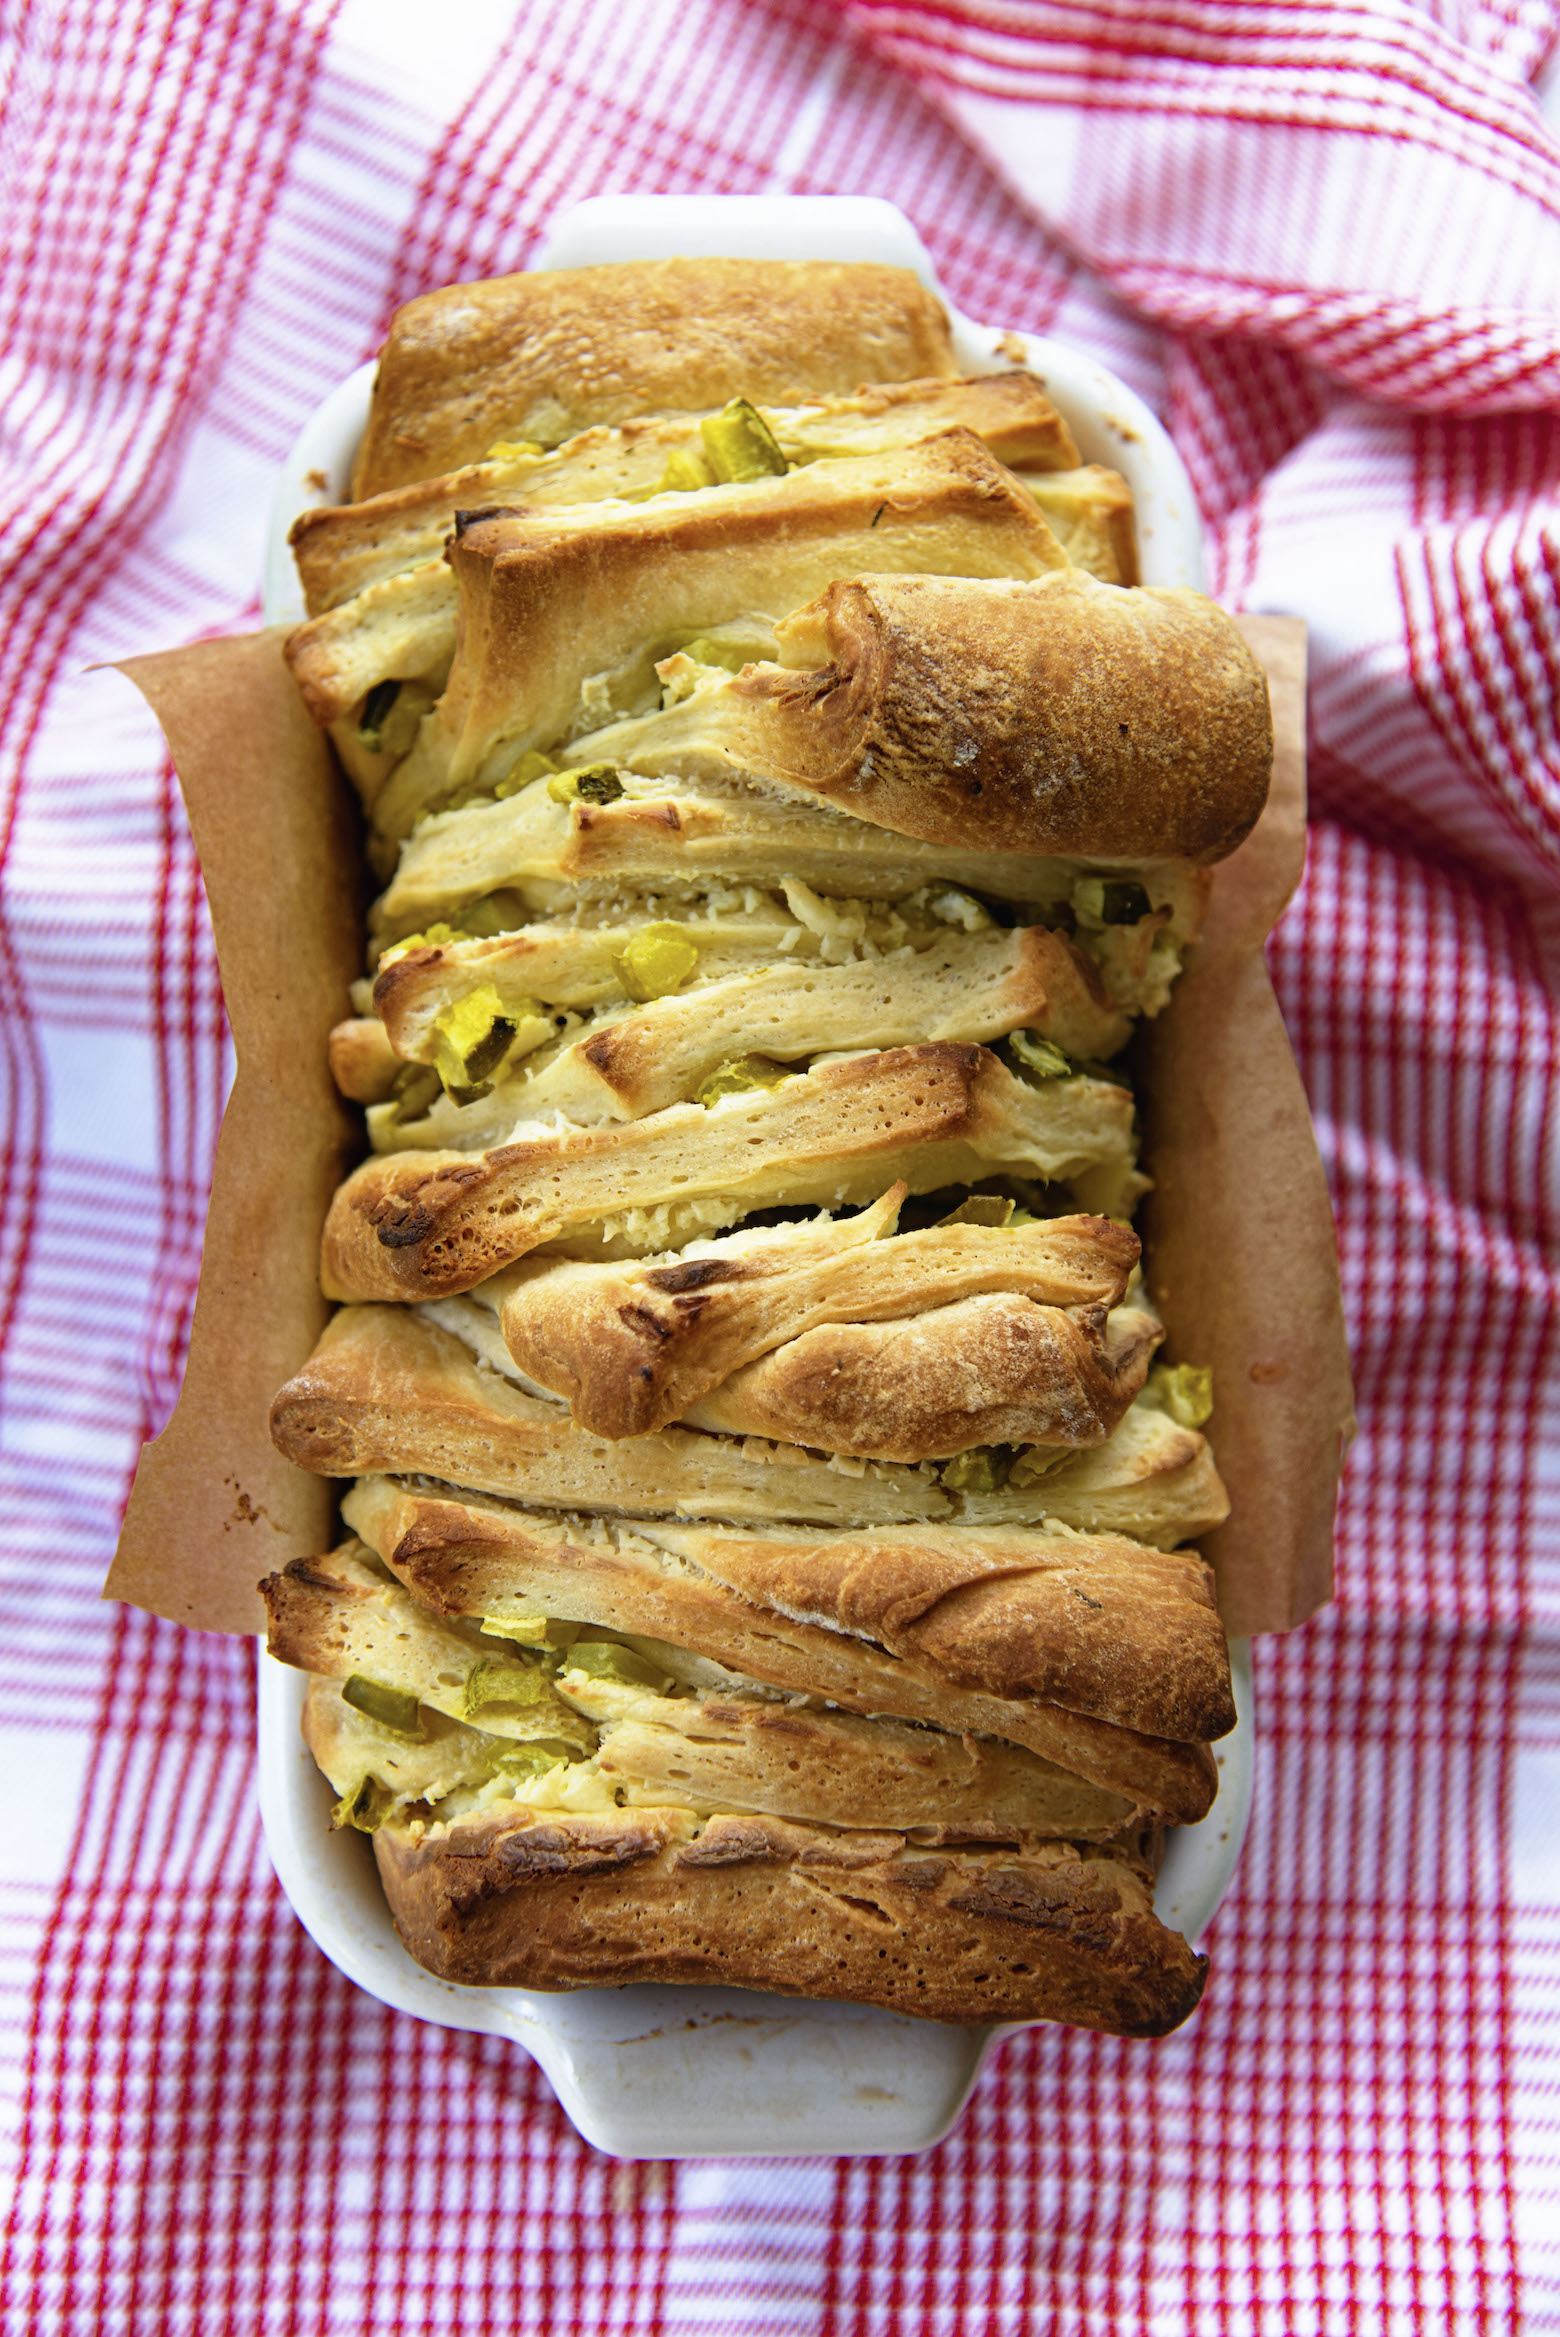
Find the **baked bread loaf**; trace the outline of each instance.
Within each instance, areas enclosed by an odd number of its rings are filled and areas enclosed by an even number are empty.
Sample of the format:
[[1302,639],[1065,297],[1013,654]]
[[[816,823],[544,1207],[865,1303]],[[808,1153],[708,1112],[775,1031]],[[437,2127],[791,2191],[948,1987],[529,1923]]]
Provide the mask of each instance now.
[[1164,1363],[1128,1217],[1143,1186],[1126,1049],[1137,1018],[1160,1011],[1206,911],[1210,874],[1260,813],[1273,745],[1264,680],[1228,618],[1198,594],[1138,589],[1124,486],[1091,466],[1027,374],[958,379],[937,305],[896,271],[760,270],[704,262],[503,281],[412,304],[391,333],[349,507],[309,514],[294,534],[311,617],[288,644],[293,673],[360,786],[383,890],[371,916],[370,969],[330,1042],[337,1084],[367,1108],[371,1150],[331,1203],[321,1277],[340,1310],[272,1407],[274,1441],[304,1468],[345,1480],[346,1544],[267,1583],[273,1650],[312,1675],[305,1732],[348,1824],[370,1833],[402,1938],[444,1977],[549,1989],[650,1977],[829,1993],[945,2019],[1054,2018],[1157,2035],[1196,2004],[1205,1966],[1152,1912],[1160,1827],[1205,1816],[1234,1704],[1210,1572],[1188,1543],[1225,1516],[1202,1372]]

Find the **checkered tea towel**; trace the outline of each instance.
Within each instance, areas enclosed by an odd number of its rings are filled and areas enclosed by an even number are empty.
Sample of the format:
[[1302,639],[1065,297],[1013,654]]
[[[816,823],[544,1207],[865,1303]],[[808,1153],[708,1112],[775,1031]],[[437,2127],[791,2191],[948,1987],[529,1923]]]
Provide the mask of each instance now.
[[[15,0],[0,19],[3,509],[0,1330],[1,2127],[11,2181],[0,2290],[6,2337],[464,2337],[464,2333],[1180,2337],[1560,2329],[1560,1748],[1552,1157],[1560,808],[1560,155],[1543,113],[1560,23],[1556,0],[861,0],[162,0]],[[1003,2047],[952,2138],[918,2160],[615,2165],[580,2143],[521,2052],[386,2012],[328,1967],[283,1904],[257,1839],[249,1651],[96,1603],[136,1453],[175,1399],[228,1058],[211,936],[176,792],[144,710],[99,660],[251,625],[272,476],[299,423],[418,290],[525,265],[553,213],[604,190],[882,193],[908,211],[965,311],[1090,347],[1158,408],[1190,466],[1224,600],[1311,623],[1314,822],[1308,876],[1271,953],[1334,1186],[1363,1428],[1345,1486],[1336,1608],[1258,1654],[1259,1811],[1236,1887],[1214,1926],[1211,1992],[1188,2030],[1151,2047],[1041,2029]]]

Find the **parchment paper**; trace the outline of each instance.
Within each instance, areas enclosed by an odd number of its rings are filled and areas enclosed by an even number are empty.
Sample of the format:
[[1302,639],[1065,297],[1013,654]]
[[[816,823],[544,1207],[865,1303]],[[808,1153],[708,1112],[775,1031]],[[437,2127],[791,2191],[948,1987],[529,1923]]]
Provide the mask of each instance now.
[[[127,663],[168,736],[205,878],[238,1064],[218,1148],[184,1391],[166,1431],[144,1449],[105,1594],[202,1629],[251,1632],[262,1625],[256,1581],[283,1563],[331,1545],[337,1489],[280,1458],[266,1432],[271,1397],[308,1356],[327,1312],[316,1283],[319,1234],[330,1192],[363,1146],[357,1113],[340,1102],[326,1068],[327,1031],[349,1010],[348,983],[363,970],[361,846],[351,797],[281,662],[282,629]],[[1141,1041],[1147,1166],[1158,1182],[1146,1220],[1151,1286],[1165,1308],[1175,1357],[1214,1365],[1216,1408],[1210,1431],[1236,1510],[1209,1543],[1231,1632],[1285,1630],[1329,1596],[1331,1524],[1343,1440],[1352,1422],[1331,1218],[1304,1097],[1262,957],[1262,940],[1298,881],[1304,857],[1304,628],[1292,619],[1251,619],[1244,627],[1268,669],[1280,739],[1272,800],[1252,839],[1218,871],[1208,929],[1167,1009]]]

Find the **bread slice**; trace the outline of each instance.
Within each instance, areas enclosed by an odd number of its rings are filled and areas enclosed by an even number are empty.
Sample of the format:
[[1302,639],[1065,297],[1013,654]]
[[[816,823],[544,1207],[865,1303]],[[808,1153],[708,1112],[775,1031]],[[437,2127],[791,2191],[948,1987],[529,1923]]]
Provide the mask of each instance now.
[[894,1233],[906,1191],[898,1185],[857,1215],[747,1231],[692,1244],[678,1256],[605,1265],[533,1257],[472,1295],[497,1311],[507,1352],[526,1376],[568,1401],[578,1424],[605,1437],[639,1436],[676,1420],[742,1368],[824,1326],[898,1320],[997,1292],[1049,1310],[1107,1311],[1120,1304],[1138,1254],[1137,1236],[1106,1219],[1076,1216],[1005,1226],[959,1223]]
[[[812,1615],[795,1617],[760,1603],[699,1561],[700,1553],[755,1582],[772,1566],[790,1583],[803,1537],[774,1537],[768,1562],[764,1542],[704,1529],[585,1516],[560,1519],[431,1486],[367,1476],[343,1500],[343,1518],[432,1614],[483,1619],[503,1634],[550,1615],[698,1652],[761,1683],[871,1717],[887,1716],[1009,1741],[1172,1822],[1195,1822],[1213,1803],[1217,1774],[1206,1744],[1143,1731],[1032,1695],[1010,1696],[960,1684],[911,1644],[900,1654]],[[1203,1649],[1207,1633],[1195,1571],[1185,1577],[1186,1646]],[[1227,1693],[1201,1653],[1203,1689],[1194,1701],[1217,1721],[1228,1719]],[[1157,1647],[1149,1653],[1156,1677],[1175,1678],[1176,1659]],[[1064,1598],[1078,1620],[1094,1611]],[[824,1537],[822,1566],[834,1564]]]
[[280,1390],[271,1410],[272,1438],[287,1457],[319,1474],[345,1476],[372,1469],[425,1475],[549,1507],[596,1506],[622,1512],[805,1521],[821,1526],[950,1520],[1023,1525],[1053,1520],[1064,1528],[1129,1534],[1170,1548],[1222,1521],[1228,1503],[1204,1437],[1181,1427],[1146,1396],[1130,1407],[1103,1445],[1067,1452],[1041,1447],[1021,1451],[1004,1486],[990,1493],[951,1488],[934,1466],[846,1460],[796,1446],[670,1427],[613,1442],[576,1427],[562,1404],[519,1387],[480,1360],[471,1319],[491,1321],[457,1300],[438,1310],[459,1317],[461,1334],[409,1308],[345,1307],[332,1319],[308,1363]]
[[1140,582],[1131,494],[1124,478],[1116,471],[1094,464],[1072,469],[1028,472],[1025,482],[1065,552],[1070,565],[1097,577],[1101,582],[1131,587]]
[[891,1831],[845,1832],[771,1818],[719,1813],[700,1824],[679,1808],[550,1815],[511,1805],[447,1826],[382,1825],[373,1836],[375,1854],[398,1931],[414,1958],[445,1981],[550,1990],[635,1983],[738,1985],[781,1994],[862,2002],[912,2016],[958,2022],[1055,2020],[1123,2036],[1163,2036],[1188,2017],[1202,1995],[1207,1963],[1156,1918],[1143,1863],[1117,1850],[1050,1844],[1021,1853],[983,1846],[928,1850]]
[[543,1815],[511,1808],[443,1828],[380,1827],[373,1849],[400,1935],[415,1958],[446,1981],[552,1990],[633,1983],[734,1984],[789,1995],[851,2000],[914,2016],[957,2022],[1052,2019],[1121,2036],[1163,2036],[1190,2016],[1202,1993],[1207,1963],[1157,1919],[1142,1866],[1119,1852],[1048,1844],[1022,1854],[990,1848],[922,1849],[894,1832],[845,1833],[768,1818],[718,1815],[699,1825],[680,1812],[641,1809],[605,1816]]
[[[712,789],[698,782],[628,775],[619,801],[559,803],[542,777],[505,799],[427,818],[401,848],[395,871],[370,920],[381,947],[443,920],[459,924],[466,904],[510,893],[531,913],[565,912],[653,892],[666,902],[660,913],[726,888],[781,890],[790,879],[822,897],[860,903],[893,903],[921,891],[954,887],[1069,918],[1076,887],[1101,872],[1142,885],[1167,934],[1183,944],[1199,932],[1208,894],[1208,873],[1183,860],[1114,862],[930,845],[866,823],[824,804]],[[1150,948],[1161,927],[1148,922],[1089,935],[1091,941],[1119,943],[1144,935]],[[1112,996],[1123,995],[1105,968]]]
[[[413,1118],[402,1108],[370,1116],[370,1138],[375,1150],[501,1145],[518,1123],[558,1116],[581,1126],[637,1118],[695,1099],[703,1083],[723,1066],[754,1056],[793,1067],[820,1053],[890,1049],[926,1042],[980,1043],[1026,1028],[1074,1058],[1099,1060],[1125,1043],[1131,1024],[1110,1001],[1090,963],[1065,937],[1038,927],[960,932],[946,928],[924,948],[840,965],[799,966],[790,958],[690,985],[632,1010],[625,1004],[591,1018],[579,1035],[521,1056],[512,1072],[474,1101],[438,1095]],[[409,1043],[421,1061],[437,1060],[438,1034],[431,1013]],[[536,1020],[535,1004],[515,1000],[515,1013]]]
[[[685,1687],[664,1673],[644,1684],[586,1659],[626,1656],[631,1673],[656,1673],[662,1655],[655,1643],[551,1624],[559,1649],[544,1653],[459,1622],[432,1618],[357,1544],[350,1543],[323,1559],[297,1562],[264,1584],[271,1654],[324,1680],[367,1679],[419,1704],[416,1742],[443,1747],[434,1773],[386,1780],[400,1803],[440,1798],[501,1776],[507,1747],[545,1741],[576,1807],[593,1779],[625,1802],[682,1803],[699,1810],[742,1809],[843,1827],[889,1825],[972,1840],[1111,1840],[1144,1816],[1128,1799],[1087,1783],[1017,1746],[883,1718],[864,1719],[729,1676],[720,1687]],[[325,1768],[344,1796],[375,1770],[374,1723],[341,1697],[321,1698],[335,1745]],[[392,1742],[406,1731],[377,1729]]]
[[[289,537],[310,618],[344,607],[369,587],[423,563],[440,560],[459,511],[498,505],[536,509],[613,499],[644,500],[660,492],[672,458],[704,453],[699,413],[683,413],[592,427],[550,449],[519,443],[451,473],[428,477],[351,504],[311,508],[296,519]],[[791,466],[882,455],[952,428],[967,428],[1007,467],[1047,474],[1027,482],[1052,524],[1103,543],[1109,540],[1104,515],[1127,491],[1116,473],[1081,466],[1069,432],[1035,376],[1014,371],[990,376],[878,385],[847,395],[764,409],[763,418]]]
[[957,377],[945,312],[910,271],[872,264],[687,258],[512,275],[425,294],[397,310],[380,357],[368,422],[351,479],[354,502],[480,459],[495,441],[535,440],[549,447],[593,424],[621,422],[634,415],[711,410],[738,394],[765,405],[853,391],[862,383]]
[[1234,850],[1261,815],[1271,774],[1273,735],[1265,673],[1232,620],[1210,599],[1182,588],[1113,589],[1074,569],[1018,582],[968,570],[962,575],[863,575],[837,582],[778,626],[779,661],[750,663],[735,677],[707,668],[682,702],[594,733],[574,750],[582,761],[607,760],[648,775],[741,780],[801,790],[897,834],[977,850],[1129,860],[1175,857],[1210,863]]
[[697,1234],[782,1201],[797,1206],[872,1200],[897,1178],[918,1194],[1000,1173],[1072,1182],[1080,1197],[1118,1215],[1137,1193],[1132,1096],[1107,1080],[1078,1076],[1028,1084],[984,1048],[941,1044],[854,1055],[706,1105],[679,1104],[640,1120],[594,1127],[521,1125],[509,1142],[480,1151],[402,1152],[366,1161],[340,1186],[327,1215],[321,1277],[331,1298],[432,1298],[469,1288],[542,1244],[567,1239],[595,1247],[614,1230],[633,1255]]
[[[533,513],[499,508],[461,514],[447,553],[460,594],[459,648],[439,704],[369,809],[381,835],[402,836],[419,814],[455,791],[493,787],[530,751],[546,750],[617,713],[644,711],[659,699],[654,665],[692,637],[741,617],[760,638],[834,579],[866,568],[1031,578],[1065,566],[1065,557],[1032,498],[969,431],[955,430],[887,456],[815,464],[783,477],[638,502],[596,503]],[[316,720],[332,720],[355,702],[362,668],[343,676],[320,648],[325,618],[289,637],[287,656]],[[353,659],[372,655],[361,627],[353,633]]]
[[[1160,1550],[1112,1533],[1078,1533],[1050,1518],[1038,1529],[1015,1500],[1002,1524],[975,1524],[954,1516],[951,1500],[893,1503],[888,1499],[816,1499],[824,1517],[792,1525],[800,1507],[737,1485],[722,1499],[679,1502],[676,1482],[660,1490],[646,1481],[647,1439],[619,1449],[620,1484],[581,1488],[594,1510],[639,1510],[635,1534],[678,1553],[756,1603],[880,1642],[896,1655],[921,1654],[941,1677],[1000,1695],[1044,1697],[1135,1729],[1181,1738],[1212,1736],[1231,1725],[1227,1665],[1207,1569],[1196,1553]],[[705,1517],[756,1518],[762,1523],[718,1525],[676,1523],[677,1512]],[[360,1457],[365,1473],[394,1466],[388,1451]],[[675,1478],[679,1456],[673,1431],[662,1446]],[[432,1478],[434,1470],[402,1462],[401,1473]],[[561,1483],[545,1509],[570,1507]],[[553,1466],[555,1483],[568,1467],[567,1451]],[[650,1632],[679,1644],[683,1633]]]

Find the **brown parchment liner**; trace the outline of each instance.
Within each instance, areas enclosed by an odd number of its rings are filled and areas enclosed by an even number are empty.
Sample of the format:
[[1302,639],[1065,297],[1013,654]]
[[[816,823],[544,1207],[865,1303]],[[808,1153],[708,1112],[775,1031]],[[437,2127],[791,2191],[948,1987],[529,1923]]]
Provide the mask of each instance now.
[[[361,849],[351,796],[282,663],[280,629],[126,662],[162,726],[180,779],[209,901],[238,1066],[218,1145],[197,1300],[182,1395],[166,1430],[144,1447],[105,1594],[201,1629],[252,1632],[263,1627],[258,1578],[332,1544],[338,1488],[280,1458],[269,1441],[266,1418],[276,1389],[306,1360],[328,1311],[317,1286],[318,1239],[330,1193],[364,1146],[358,1114],[339,1100],[326,1068],[327,1032],[349,1010],[348,985],[363,969]],[[1210,1433],[1234,1503],[1230,1522],[1204,1544],[1217,1567],[1221,1607],[1232,1634],[1289,1629],[1330,1596],[1332,1515],[1351,1402],[1331,1215],[1306,1103],[1265,965],[1262,942],[1300,879],[1305,850],[1304,627],[1296,619],[1251,618],[1242,625],[1268,672],[1279,742],[1270,804],[1250,840],[1217,871],[1207,929],[1166,1009],[1139,1040],[1146,1166],[1157,1182],[1144,1218],[1151,1286],[1165,1311],[1173,1356],[1214,1366],[1216,1407]]]

